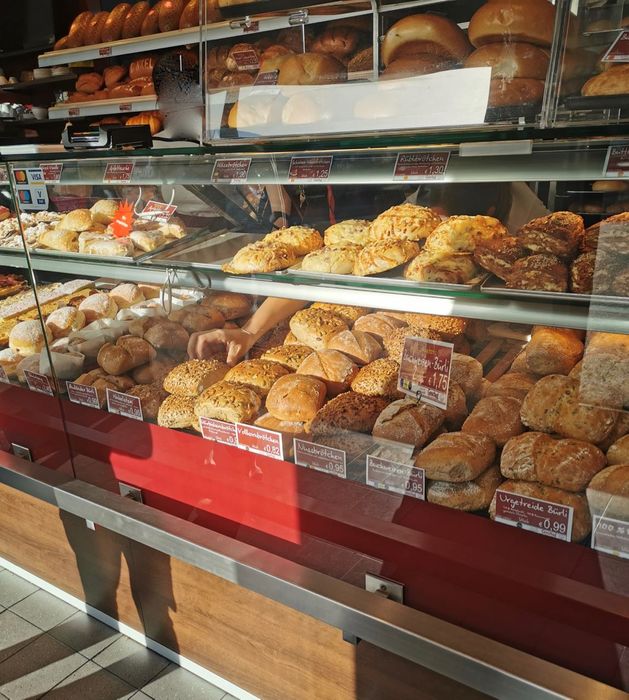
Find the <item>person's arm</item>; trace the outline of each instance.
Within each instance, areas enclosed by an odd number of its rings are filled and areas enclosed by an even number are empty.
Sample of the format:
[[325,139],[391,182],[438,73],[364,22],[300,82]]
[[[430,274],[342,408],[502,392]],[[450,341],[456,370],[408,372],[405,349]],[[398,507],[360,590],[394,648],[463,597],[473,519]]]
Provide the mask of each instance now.
[[297,311],[305,307],[308,302],[276,298],[267,298],[242,328],[232,329],[224,329],[195,333],[189,338],[188,353],[191,358],[202,359],[209,356],[223,348],[227,349],[227,364],[232,365],[236,364],[263,335]]

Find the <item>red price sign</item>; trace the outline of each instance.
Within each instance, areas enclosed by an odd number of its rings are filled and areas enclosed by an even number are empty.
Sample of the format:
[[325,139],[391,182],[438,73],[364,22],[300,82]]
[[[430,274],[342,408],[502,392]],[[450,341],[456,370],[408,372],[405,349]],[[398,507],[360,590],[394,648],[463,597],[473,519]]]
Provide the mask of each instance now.
[[106,166],[103,178],[103,183],[108,184],[123,184],[131,181],[135,163],[131,162],[109,162]]
[[294,459],[296,464],[333,475],[342,478],[346,478],[346,454],[344,451],[295,438],[294,439]]
[[450,151],[429,151],[431,152],[413,153],[401,153],[397,155],[394,171],[393,179],[397,181],[412,181],[439,180],[444,178],[448,166],[450,155]]
[[602,58],[602,62],[629,62],[629,31],[625,30],[619,33],[619,34]]
[[139,216],[145,219],[162,223],[166,223],[178,209],[176,205],[170,205],[160,202],[149,200]]
[[120,103],[118,107],[119,112],[131,112],[132,110],[133,105],[130,103]]
[[60,182],[61,176],[63,169],[63,163],[41,163],[39,167],[40,167],[42,172],[44,181],[48,183],[56,183]]
[[100,408],[100,403],[97,391],[94,387],[75,383],[76,382],[66,382],[69,400],[73,403],[94,408]]
[[290,182],[302,181],[317,182],[321,182],[326,181],[329,177],[333,160],[333,156],[295,156],[291,158],[288,176]]
[[368,485],[399,494],[425,500],[425,473],[423,469],[377,457],[369,453],[367,456],[366,481]]
[[259,22],[257,21],[251,21],[243,27],[243,33],[249,33],[258,32],[259,30]]
[[112,50],[111,46],[107,46],[99,48],[99,56],[104,57],[113,55],[112,54]]
[[283,460],[283,446],[281,433],[245,424],[237,423],[236,426],[238,447],[259,454],[271,457],[279,460]]
[[237,446],[237,433],[235,424],[212,419],[205,417],[200,417],[200,426],[203,438],[228,445]]
[[623,558],[629,559],[629,522],[607,517],[601,517],[594,514],[593,518],[592,547],[599,551],[611,554]]
[[406,337],[400,366],[397,389],[415,398],[445,410],[447,405],[451,364],[454,344],[415,337]]
[[570,541],[572,532],[573,514],[572,507],[522,495],[505,490],[497,489],[496,494],[496,502],[495,521],[531,531],[561,540]]
[[70,108],[68,111],[68,116],[71,117],[79,117],[80,115],[80,109],[78,108]]
[[255,80],[254,85],[257,86],[273,86],[277,85],[277,83],[279,72],[278,70],[259,72]]
[[24,370],[24,374],[29,388],[32,391],[48,395],[53,397],[54,393],[49,378],[45,375],[30,371],[31,370]]
[[625,177],[629,176],[629,146],[609,146],[603,171],[604,177]]
[[212,182],[234,184],[246,184],[251,163],[251,158],[231,158],[229,159],[217,159],[214,165],[211,177]]
[[141,421],[143,420],[143,415],[140,398],[135,396],[112,390],[107,389],[107,403],[109,412],[115,414]]
[[235,51],[230,53],[237,66],[237,71],[254,71],[258,69],[260,64],[259,61],[259,55],[257,51],[253,49],[242,49],[244,50]]
[[4,368],[5,367],[0,366],[0,382],[10,384],[10,380],[9,379]]

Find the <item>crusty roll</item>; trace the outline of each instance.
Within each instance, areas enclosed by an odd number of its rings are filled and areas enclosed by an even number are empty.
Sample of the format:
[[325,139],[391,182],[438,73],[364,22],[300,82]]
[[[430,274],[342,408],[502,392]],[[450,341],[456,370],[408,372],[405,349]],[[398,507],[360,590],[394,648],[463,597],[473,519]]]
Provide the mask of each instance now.
[[115,6],[105,22],[101,32],[101,43],[110,43],[121,38],[124,25],[127,16],[132,7],[129,3],[122,3]]
[[25,320],[17,323],[11,330],[9,334],[9,348],[19,353],[23,356],[28,356],[40,353],[45,348],[46,341],[52,342],[53,336],[49,327],[45,326],[43,327],[39,320]]
[[450,430],[459,430],[468,416],[468,412],[466,398],[464,391],[457,383],[451,381],[449,385],[446,411],[445,412],[445,425]]
[[351,382],[351,387],[353,391],[370,396],[382,396],[386,398],[393,399],[401,398],[404,395],[397,389],[399,371],[400,367],[397,361],[387,358],[381,358],[373,361],[361,368]]
[[431,503],[447,507],[470,512],[488,509],[497,489],[500,485],[502,480],[498,466],[492,465],[474,480],[455,483],[444,481],[430,481],[427,486],[426,499]]
[[369,333],[379,339],[386,337],[392,332],[397,329],[408,325],[405,321],[388,315],[383,312],[377,312],[360,317],[355,323],[353,329]]
[[325,402],[327,388],[324,382],[312,376],[305,376],[301,374],[289,374],[279,378],[272,386],[266,398],[266,408],[273,416],[283,421],[296,422],[302,422],[310,421]]
[[327,349],[340,351],[346,355],[358,365],[366,365],[382,356],[382,348],[374,336],[368,333],[354,329],[352,330],[342,330],[332,336],[328,342]]
[[476,48],[486,44],[500,43],[525,42],[544,47],[551,47],[555,18],[555,11],[553,5],[545,0],[493,0],[481,6],[472,16],[468,29],[469,40]]
[[129,389],[127,393],[140,399],[142,411],[143,419],[152,422],[157,421],[160,408],[163,402],[167,397],[166,393],[159,387],[154,385],[138,385]]
[[164,379],[163,384],[164,390],[171,394],[175,394],[183,396],[195,397],[202,393],[205,389],[223,379],[230,367],[225,363],[217,360],[189,360],[173,368]]
[[147,364],[134,369],[132,373],[132,378],[135,383],[140,384],[157,384],[162,387],[164,379],[168,374],[177,364],[175,360],[171,359],[164,359],[159,357]]
[[79,76],[76,82],[76,91],[86,94],[90,94],[95,93],[100,90],[103,84],[103,77],[101,74],[94,72],[86,73]]
[[515,398],[522,402],[539,377],[529,373],[514,371],[509,371],[487,387],[483,393],[483,397],[492,396],[507,396]]
[[101,348],[97,357],[98,364],[108,375],[120,375],[155,359],[156,352],[149,342],[135,336],[120,336],[115,343],[105,343]]
[[[553,487],[531,482],[508,480],[499,485],[499,489],[517,495],[535,498],[573,508],[572,541],[577,542],[582,540],[591,532],[591,518],[586,497],[582,494],[577,494]],[[489,510],[491,518],[495,518],[497,493],[491,503]]]
[[224,380],[248,386],[259,394],[262,398],[266,397],[274,383],[281,377],[288,374],[288,370],[280,364],[260,359],[253,359],[244,361],[231,368],[225,375]]
[[352,381],[358,372],[358,366],[348,357],[341,352],[334,350],[323,350],[312,353],[304,359],[297,369],[297,374],[315,377],[325,382],[329,396],[335,396],[348,390]]
[[83,313],[88,324],[96,320],[107,318],[114,319],[118,311],[118,305],[110,298],[108,294],[100,292],[87,297],[80,303],[79,310]]
[[211,295],[201,300],[201,306],[204,307],[216,308],[227,321],[241,318],[250,314],[252,310],[252,299],[248,295],[236,293],[222,292],[213,292]]
[[371,433],[377,418],[388,403],[386,399],[379,397],[369,397],[352,391],[348,391],[333,398],[322,407],[308,425],[313,436],[332,435],[345,432]]
[[333,313],[324,309],[308,308],[296,312],[290,320],[290,329],[300,343],[307,345],[316,350],[324,350],[332,336],[342,330],[347,330],[348,326],[340,317]]
[[370,310],[365,307],[353,306],[349,305],[321,302],[316,302],[311,305],[311,308],[319,309],[323,309],[331,312],[338,316],[350,326],[352,326],[359,318],[368,314]]
[[78,308],[71,306],[64,306],[53,311],[46,320],[46,325],[51,332],[54,339],[65,338],[71,333],[82,329],[86,324],[85,314]]
[[345,67],[336,59],[330,55],[311,53],[302,53],[285,56],[279,67],[278,85],[312,85],[338,83],[346,80],[347,74]]
[[462,61],[472,50],[465,34],[455,23],[448,19],[440,16],[428,14],[418,14],[405,17],[397,22],[388,30],[382,43],[381,54],[383,63],[386,67],[395,59],[421,54],[430,54]]
[[545,80],[549,63],[549,53],[538,46],[523,42],[504,42],[487,44],[477,49],[466,58],[464,67],[492,67],[492,78],[497,79],[511,80],[515,78],[525,78],[541,80]]
[[187,349],[189,338],[189,334],[180,324],[173,322],[160,319],[144,333],[144,338],[153,345],[156,349],[173,354],[177,354],[183,352]]
[[589,485],[588,494],[590,490],[617,496],[629,497],[629,464],[613,465],[604,469],[594,476]]
[[470,356],[454,352],[452,356],[450,379],[451,382],[455,382],[460,385],[469,401],[474,402],[479,398],[483,376],[483,367],[479,361]]
[[519,414],[521,403],[518,399],[505,396],[490,396],[479,401],[463,424],[462,431],[466,433],[486,435],[492,438],[498,446],[502,446],[511,438],[522,433],[524,429]]
[[149,2],[145,0],[141,0],[140,2],[136,2],[129,11],[124,22],[121,37],[124,39],[134,38],[140,36],[142,25],[147,15],[150,10],[150,6]]
[[610,465],[625,464],[629,464],[629,435],[625,435],[612,444],[607,451],[607,460]]
[[160,0],[159,7],[159,17],[158,22],[160,32],[167,32],[177,30],[179,27],[180,18],[186,3],[185,0]]
[[225,327],[225,320],[221,313],[216,309],[195,305],[191,305],[172,312],[168,315],[169,320],[179,323],[190,333],[199,332]]
[[266,349],[261,356],[261,359],[279,363],[290,370],[296,371],[305,359],[313,353],[312,348],[304,345],[282,345]]
[[425,403],[419,403],[413,399],[408,398],[395,401],[384,408],[375,421],[372,432],[373,436],[383,438],[394,441],[413,445],[417,447],[423,447],[442,425],[445,419],[445,411]]
[[[222,381],[207,388],[195,401],[194,410],[197,419],[204,417],[230,422],[250,423],[256,418],[262,403],[259,395],[247,385],[232,382]],[[193,425],[199,431],[199,425]]]
[[551,328],[538,326],[533,329],[532,336],[526,350],[526,360],[529,370],[536,375],[562,374],[568,375],[583,355],[584,346],[578,333],[570,329]]
[[606,459],[602,451],[590,443],[571,439],[554,439],[545,433],[537,432],[528,432],[509,440],[504,447],[501,457],[500,466],[502,474],[507,478],[525,481],[534,481],[573,492],[579,492],[584,490],[596,473],[605,467]]
[[496,447],[494,442],[490,437],[483,435],[473,435],[459,432],[441,434],[419,453],[415,460],[415,466],[424,469],[427,478],[432,479],[451,482],[460,482],[474,480],[493,463],[496,453]]
[[196,398],[191,396],[170,395],[160,405],[157,417],[158,426],[179,429],[184,429],[189,428],[196,424],[197,420],[194,411],[194,406]]

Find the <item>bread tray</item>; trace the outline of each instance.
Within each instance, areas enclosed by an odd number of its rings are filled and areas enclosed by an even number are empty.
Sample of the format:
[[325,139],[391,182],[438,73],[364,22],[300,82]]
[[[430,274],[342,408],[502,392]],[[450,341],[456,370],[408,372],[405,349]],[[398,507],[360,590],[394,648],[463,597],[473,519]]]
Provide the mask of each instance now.
[[616,95],[576,96],[566,97],[564,103],[566,108],[575,110],[586,109],[620,109],[629,108],[629,94],[623,94],[621,95]]
[[594,303],[622,306],[629,306],[629,298],[616,296],[589,294],[582,294],[570,292],[549,292],[534,290],[529,290],[513,289],[507,288],[505,282],[494,276],[492,276],[481,284],[481,291],[484,293],[528,301],[533,300],[543,300],[553,302],[563,301],[587,305]]

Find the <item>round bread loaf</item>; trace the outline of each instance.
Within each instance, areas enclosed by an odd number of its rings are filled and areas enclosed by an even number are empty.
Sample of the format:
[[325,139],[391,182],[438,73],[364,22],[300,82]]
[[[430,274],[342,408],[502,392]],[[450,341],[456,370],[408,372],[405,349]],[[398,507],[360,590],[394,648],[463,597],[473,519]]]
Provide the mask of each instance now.
[[201,306],[217,309],[222,315],[226,321],[241,318],[249,315],[252,310],[252,299],[248,295],[236,293],[222,292],[215,292],[201,300]]
[[397,399],[404,395],[397,389],[399,369],[399,364],[394,360],[387,358],[381,358],[373,361],[360,369],[351,383],[352,390],[358,393],[370,396],[380,396],[391,399]]
[[106,43],[110,43],[118,40],[122,37],[122,33],[125,21],[128,14],[132,6],[128,3],[122,3],[115,6],[109,15],[103,26],[101,34],[101,42]]
[[109,12],[105,11],[101,11],[94,14],[86,26],[83,38],[83,45],[88,46],[101,43],[102,30],[109,15]]
[[160,0],[159,7],[159,18],[158,20],[160,32],[167,32],[177,30],[179,27],[179,22],[186,3],[185,0]]
[[322,350],[309,354],[298,367],[297,374],[310,376],[320,379],[326,384],[328,396],[335,396],[348,390],[353,379],[358,371],[358,367],[352,360],[342,353],[335,350]]
[[23,356],[30,356],[42,352],[45,346],[46,342],[52,342],[53,336],[50,330],[46,325],[43,328],[39,320],[25,320],[17,323],[11,330],[9,334],[9,348],[19,353]]
[[334,313],[326,310],[311,307],[297,311],[289,321],[290,330],[301,344],[307,345],[315,350],[324,350],[331,337],[336,333],[342,330],[346,330],[348,327],[344,320]]
[[511,43],[494,43],[483,45],[467,57],[464,63],[465,67],[491,67],[492,71],[491,76],[495,79],[511,80],[515,78],[525,78],[541,80],[545,80],[549,63],[549,53],[538,46],[522,42],[513,42]]
[[382,61],[386,67],[397,58],[402,58],[420,54],[429,54],[461,61],[473,50],[464,32],[452,21],[444,17],[428,14],[417,14],[405,17],[397,22],[389,29],[384,38],[381,49]]
[[488,436],[492,438],[498,446],[502,446],[511,438],[525,431],[520,418],[520,412],[521,402],[517,399],[505,396],[492,396],[480,400],[476,405],[469,416],[463,424],[462,431],[467,433]]
[[82,329],[86,324],[86,319],[85,315],[80,309],[70,306],[64,306],[53,311],[48,317],[45,322],[54,339],[67,337],[71,333]]
[[488,508],[502,480],[498,467],[494,465],[488,468],[474,480],[455,483],[446,481],[430,481],[427,486],[427,500],[432,503],[447,507],[470,512],[484,510]]
[[310,421],[325,402],[327,388],[324,382],[314,377],[297,374],[291,374],[280,377],[273,385],[266,398],[266,408],[273,416],[283,421],[296,422],[302,422]]
[[313,436],[344,434],[348,432],[371,433],[378,417],[388,403],[386,399],[379,397],[371,397],[359,394],[352,391],[348,391],[333,398],[322,407],[310,423],[308,427]]
[[192,427],[192,425],[197,423],[197,418],[194,412],[195,397],[175,395],[171,395],[166,398],[159,407],[157,418],[158,425],[169,428],[184,429]]
[[476,434],[472,435],[461,432],[453,432],[439,435],[426,447],[418,454],[415,460],[415,466],[424,469],[427,478],[437,480],[452,482],[460,482],[473,480],[493,464],[496,454],[496,447],[494,442],[489,436]]
[[629,464],[629,435],[625,435],[612,444],[607,451],[607,460],[610,465]]
[[279,363],[287,369],[292,371],[296,371],[304,360],[312,353],[312,348],[302,345],[290,344],[292,345],[282,345],[274,347],[268,349],[261,355],[261,359]]
[[118,311],[118,305],[111,299],[107,293],[101,292],[86,297],[79,305],[79,310],[85,315],[85,319],[87,324],[91,323],[96,320],[109,318],[114,319]]
[[552,374],[569,374],[583,355],[584,347],[578,333],[570,329],[566,329],[542,327],[534,327],[532,336],[526,350],[526,361],[528,369],[533,373],[542,376]]
[[395,401],[386,406],[377,417],[372,432],[373,436],[421,447],[426,444],[431,437],[442,425],[445,419],[445,414],[443,410],[425,403],[419,403],[413,399],[407,398]]
[[180,324],[173,322],[159,319],[157,323],[148,329],[144,334],[144,339],[146,340],[157,349],[166,352],[176,354],[187,351],[189,336],[188,332]]
[[[194,413],[197,418],[205,417],[234,423],[238,422],[245,423],[251,423],[257,415],[262,403],[258,394],[248,386],[234,382],[222,381],[207,388],[196,400],[194,406]],[[199,430],[198,425],[192,424],[195,429]]]
[[410,77],[426,75],[444,71],[457,67],[457,62],[449,58],[427,54],[418,54],[416,55],[394,59],[382,72],[379,79],[384,80],[398,79]]
[[205,389],[223,379],[230,368],[226,363],[216,360],[199,360],[195,359],[183,363],[173,368],[164,379],[163,384],[164,390],[171,394],[182,396],[195,397],[202,393]]
[[354,329],[340,331],[331,337],[327,345],[327,349],[342,352],[358,365],[366,365],[380,357],[383,351],[381,346],[373,335],[359,330]]
[[281,377],[288,374],[288,370],[280,364],[266,360],[256,359],[251,360],[246,360],[231,368],[224,376],[225,381],[233,382],[247,386],[254,390],[263,398],[267,396],[274,383]]
[[468,29],[469,40],[476,48],[486,44],[500,43],[525,42],[545,47],[551,47],[552,37],[555,20],[555,10],[552,4],[546,0],[493,0],[481,6],[472,16]]
[[369,241],[370,231],[369,232],[370,222],[366,220],[355,219],[351,219],[336,223],[327,228],[324,233],[324,240],[325,246],[336,246],[340,247],[358,245],[364,245]]
[[127,39],[140,36],[142,25],[150,9],[150,3],[144,0],[139,1],[141,2],[136,2],[129,11],[125,19],[121,35],[122,39]]
[[149,10],[143,21],[140,32],[141,36],[153,35],[159,32],[159,8],[161,3],[159,1],[154,7]]
[[344,65],[332,56],[314,53],[300,53],[286,56],[282,61],[279,67],[278,85],[315,85],[337,83],[345,81],[348,76]]
[[490,80],[490,90],[488,102],[488,107],[496,108],[517,106],[524,105],[536,105],[542,101],[545,85],[544,81],[540,80],[525,78],[515,78],[507,80],[500,78]]
[[412,204],[406,203],[391,207],[381,214],[370,224],[369,237],[371,241],[391,239],[398,240],[403,239],[411,241],[419,241],[427,238],[432,231],[441,223],[440,217],[429,208]]

